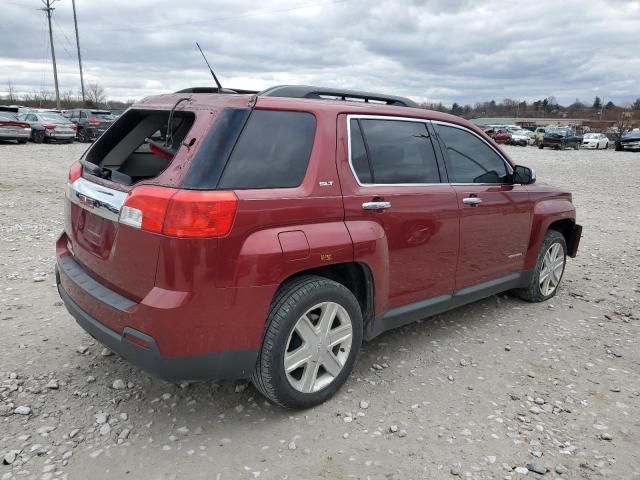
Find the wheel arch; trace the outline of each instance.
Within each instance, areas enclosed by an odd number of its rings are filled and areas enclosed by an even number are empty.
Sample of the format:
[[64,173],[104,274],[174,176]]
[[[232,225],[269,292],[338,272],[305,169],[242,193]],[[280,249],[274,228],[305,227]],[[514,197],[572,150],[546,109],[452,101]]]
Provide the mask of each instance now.
[[341,284],[351,291],[358,301],[362,312],[364,331],[375,315],[375,286],[373,273],[367,264],[359,262],[343,262],[317,267],[299,271],[291,275],[282,281],[274,294],[275,299],[278,295],[279,291],[288,283],[302,276],[313,275],[329,279]]

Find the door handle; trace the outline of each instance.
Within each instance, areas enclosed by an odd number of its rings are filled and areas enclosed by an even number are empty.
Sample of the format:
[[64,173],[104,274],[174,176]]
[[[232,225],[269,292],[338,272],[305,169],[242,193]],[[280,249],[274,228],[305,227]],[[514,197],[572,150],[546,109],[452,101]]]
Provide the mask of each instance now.
[[362,204],[362,208],[365,210],[378,210],[387,209],[391,207],[391,203],[386,201],[376,201],[372,202],[366,202]]
[[475,197],[467,197],[462,199],[464,204],[472,205],[476,205],[482,202],[481,198]]

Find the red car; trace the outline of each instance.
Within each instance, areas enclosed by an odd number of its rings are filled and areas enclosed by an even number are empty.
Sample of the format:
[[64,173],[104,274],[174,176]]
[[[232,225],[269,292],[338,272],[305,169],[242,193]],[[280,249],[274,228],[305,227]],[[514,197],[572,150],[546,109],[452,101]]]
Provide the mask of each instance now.
[[385,331],[509,289],[531,302],[545,301],[555,295],[564,271],[566,256],[576,256],[581,229],[576,223],[571,193],[536,183],[532,170],[515,164],[480,130],[459,117],[421,109],[410,100],[399,97],[307,87],[275,87],[259,94],[197,93],[189,91],[143,99],[116,121],[71,168],[66,196],[65,228],[56,244],[58,290],[68,310],[86,331],[130,362],[167,380],[251,378],[258,389],[275,403],[292,408],[306,408],[330,398],[349,376],[362,342]]
[[497,143],[501,144],[505,144],[510,143],[512,139],[512,135],[508,130],[504,129],[489,129],[484,132],[493,139]]

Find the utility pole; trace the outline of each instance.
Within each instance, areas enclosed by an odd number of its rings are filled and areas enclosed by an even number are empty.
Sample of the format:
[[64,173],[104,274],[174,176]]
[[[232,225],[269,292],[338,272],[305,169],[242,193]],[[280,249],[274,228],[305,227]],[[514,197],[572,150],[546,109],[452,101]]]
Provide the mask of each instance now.
[[81,91],[83,107],[85,103],[85,91],[84,86],[82,65],[80,47],[78,28],[77,21],[76,11],[75,0],[72,0],[73,13],[75,29],[76,40],[77,46],[78,59],[80,75],[81,87]]
[[51,18],[53,10],[52,5],[58,0],[41,0],[45,7],[41,9],[47,14],[50,42],[52,58],[54,78],[56,98],[56,108],[61,109],[60,98],[56,62],[54,45],[53,38]]

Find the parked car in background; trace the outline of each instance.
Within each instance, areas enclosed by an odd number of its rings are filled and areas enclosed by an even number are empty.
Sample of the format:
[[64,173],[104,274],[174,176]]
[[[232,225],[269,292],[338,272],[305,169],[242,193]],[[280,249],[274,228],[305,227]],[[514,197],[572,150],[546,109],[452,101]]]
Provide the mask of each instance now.
[[95,140],[107,130],[116,119],[109,110],[85,109],[73,109],[65,111],[65,116],[76,125],[76,138],[81,142],[87,142]]
[[[532,303],[551,299],[559,289],[567,258],[576,256],[581,234],[570,192],[535,182],[533,170],[515,164],[496,144],[463,118],[424,109],[406,98],[304,86],[279,86],[256,95],[199,93],[154,96],[134,105],[71,166],[65,196],[65,227],[56,244],[56,286],[66,307],[82,328],[111,350],[144,369],[171,381],[225,378],[251,378],[256,388],[274,403],[293,408],[309,408],[330,398],[350,376],[363,339],[507,290]],[[163,125],[169,125],[164,142],[148,137]],[[318,101],[323,96],[353,100]]]
[[609,139],[605,134],[601,133],[586,133],[583,137],[581,148],[590,149],[607,149],[609,145]]
[[31,128],[28,123],[20,121],[16,113],[8,111],[0,111],[0,140],[14,140],[22,144],[27,142],[31,134]]
[[544,135],[546,132],[546,127],[538,127],[534,130],[533,135],[534,133],[534,139],[536,144],[540,144],[542,142]]
[[542,141],[538,145],[540,149],[547,147],[558,149],[564,149],[568,147],[571,147],[575,149],[579,149],[583,139],[577,135],[575,129],[571,127],[548,127],[543,137]]
[[29,124],[31,128],[31,135],[30,139],[35,143],[42,143],[48,141],[71,143],[74,141],[76,134],[76,125],[59,113],[51,112],[30,112],[18,115],[20,120]]
[[506,144],[511,142],[512,136],[510,132],[505,128],[490,128],[484,132],[493,139],[497,143],[502,144]]
[[622,135],[619,140],[616,141],[615,146],[616,151],[640,151],[640,129],[636,128]]
[[512,129],[510,131],[511,137],[510,144],[514,145],[527,146],[533,144],[533,140],[528,133],[532,132],[522,129]]

